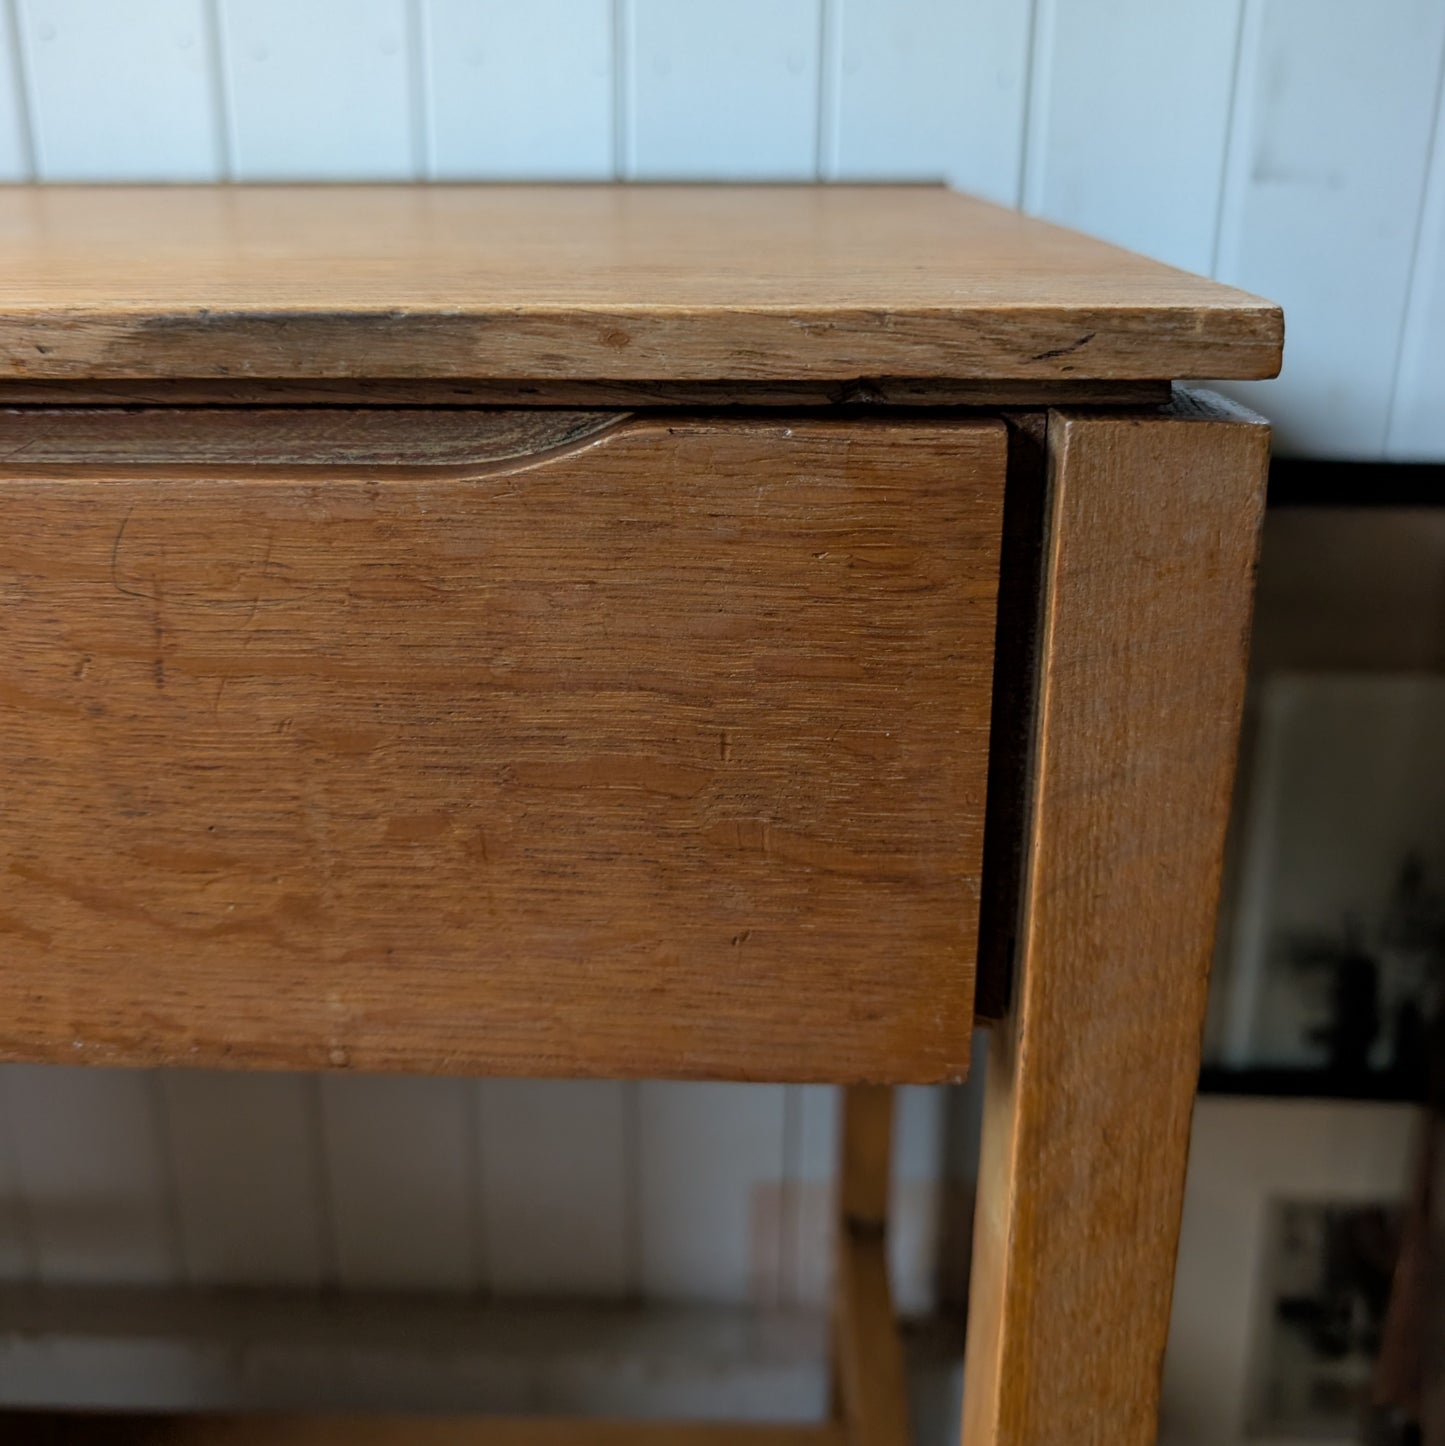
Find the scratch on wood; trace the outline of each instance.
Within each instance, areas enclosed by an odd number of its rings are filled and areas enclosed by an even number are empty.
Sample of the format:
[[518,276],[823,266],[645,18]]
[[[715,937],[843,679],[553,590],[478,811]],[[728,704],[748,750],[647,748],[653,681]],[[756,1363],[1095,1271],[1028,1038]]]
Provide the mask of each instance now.
[[120,580],[118,566],[119,555],[123,540],[134,511],[133,505],[125,514],[116,533],[111,552],[110,569],[112,583],[115,591],[121,595],[149,600],[149,594],[125,587]]
[[1091,331],[1067,346],[1046,350],[1031,356],[1030,361],[1041,361],[1069,355],[1080,350],[1094,339],[1097,333]]

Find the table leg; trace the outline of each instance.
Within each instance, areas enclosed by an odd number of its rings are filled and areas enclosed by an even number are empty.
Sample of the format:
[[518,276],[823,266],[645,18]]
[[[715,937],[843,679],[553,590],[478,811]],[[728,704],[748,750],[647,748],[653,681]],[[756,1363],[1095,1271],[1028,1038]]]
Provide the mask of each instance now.
[[887,1276],[887,1224],[894,1092],[884,1086],[851,1086],[844,1088],[839,1176],[834,1317],[834,1411],[841,1419],[849,1446],[908,1446],[909,1431],[904,1362]]
[[964,1446],[1141,1446],[1154,1441],[1188,1138],[1244,678],[1252,586],[1267,456],[1267,430],[1256,418],[1216,398],[1179,394],[1170,409],[1134,414],[1059,411],[1049,414],[1044,576],[1018,942],[1011,1001],[990,1042],[964,1390]]

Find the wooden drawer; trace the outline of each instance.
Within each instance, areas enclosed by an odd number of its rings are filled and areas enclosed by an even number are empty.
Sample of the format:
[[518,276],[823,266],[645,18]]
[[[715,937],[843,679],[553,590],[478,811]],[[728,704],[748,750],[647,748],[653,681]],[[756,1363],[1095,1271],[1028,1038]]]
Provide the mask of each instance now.
[[1004,447],[998,421],[621,418],[601,413],[153,411],[14,411],[0,418],[0,1058],[539,1074],[930,1081],[964,1073],[971,1025]]

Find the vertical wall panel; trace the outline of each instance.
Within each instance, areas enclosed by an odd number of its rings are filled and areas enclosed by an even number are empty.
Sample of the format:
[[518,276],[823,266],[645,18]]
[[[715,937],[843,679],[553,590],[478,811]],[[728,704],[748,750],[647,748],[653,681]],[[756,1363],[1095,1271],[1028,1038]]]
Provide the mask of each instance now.
[[0,0],[0,182],[13,182],[29,179],[30,161],[27,142],[25,104],[22,85],[18,39],[15,28],[12,0]]
[[1002,0],[827,0],[822,157],[824,178],[842,180],[903,179],[942,180],[1008,205],[1016,203],[1020,170],[1029,41],[1030,5]]
[[636,178],[810,180],[816,177],[819,97],[821,0],[732,0],[727,4],[680,3],[676,0],[623,0],[627,54],[623,60],[630,105],[624,121],[626,173]]
[[83,1067],[9,1066],[5,1072],[15,1164],[24,1192],[37,1278],[46,1283],[173,1284],[181,1277],[180,1256],[160,1125],[160,1110],[154,1075],[144,1072]]
[[467,1292],[478,1285],[473,1120],[470,1082],[456,1079],[335,1074],[320,1078],[329,1202],[339,1284],[345,1289]]
[[29,85],[31,126],[39,179],[57,181],[215,180],[222,171],[211,63],[212,46],[204,0],[152,0],[124,5],[85,0],[16,0],[25,71]]
[[1437,111],[1431,170],[1416,250],[1388,438],[1388,455],[1395,460],[1445,460],[1445,60],[1442,60],[1442,86]]
[[234,171],[237,179],[406,179],[418,170],[411,77],[413,39],[406,0],[354,0],[343,6],[328,0],[218,0]]
[[772,1304],[781,1296],[778,1200],[785,1175],[783,1087],[767,1085],[644,1082],[639,1089],[641,1292],[647,1299]]
[[178,1070],[158,1072],[166,1113],[186,1278],[199,1284],[315,1287],[326,1278],[316,1121],[315,1080],[301,1075]]
[[1207,274],[1212,267],[1242,5],[1240,0],[1196,0],[1188,6],[1162,5],[1155,0],[1038,0],[1024,205],[1030,212],[1092,233],[1182,267]]
[[1271,417],[1278,451],[1305,455],[1374,458],[1383,450],[1445,34],[1445,5],[1429,0],[1249,0],[1225,198],[1218,276],[1282,303],[1286,318],[1285,368],[1278,382],[1232,385],[1227,389]]
[[429,174],[437,178],[610,179],[615,171],[611,0],[424,0],[423,31]]
[[483,1213],[490,1284],[497,1295],[623,1297],[631,1290],[633,1181],[627,1178],[633,1159],[626,1102],[637,1093],[631,1086],[611,1081],[489,1081],[478,1084]]

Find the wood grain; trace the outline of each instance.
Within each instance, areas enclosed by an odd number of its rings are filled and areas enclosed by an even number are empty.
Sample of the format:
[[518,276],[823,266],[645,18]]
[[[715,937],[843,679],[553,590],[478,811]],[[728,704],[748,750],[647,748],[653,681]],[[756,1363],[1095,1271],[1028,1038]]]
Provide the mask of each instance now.
[[839,1208],[842,1221],[876,1231],[885,1229],[889,1199],[894,1093],[886,1086],[853,1085],[843,1091],[839,1171]]
[[837,1246],[837,1351],[838,1395],[849,1446],[908,1446],[910,1438],[907,1386],[902,1345],[891,1300],[887,1272],[886,1238],[882,1230],[867,1230],[854,1225],[840,1229]]
[[1054,414],[1049,422],[1049,534],[1020,963],[1010,1014],[991,1038],[970,1308],[964,1440],[967,1446],[1140,1446],[1153,1442],[1220,867],[1244,677],[1252,583],[1267,454],[1267,428],[1222,402],[1181,397],[1170,416]]
[[278,1416],[99,1416],[0,1414],[0,1427],[28,1446],[845,1446],[841,1430],[832,1423],[790,1425],[708,1422],[624,1422],[487,1417],[443,1418],[419,1416],[370,1417]]
[[613,411],[380,408],[169,407],[165,408],[68,407],[0,407],[0,470],[21,460],[25,467],[58,466],[112,470],[116,467],[189,468],[195,466],[383,467],[424,469],[424,476],[446,466],[471,474],[481,465],[527,459],[576,444],[626,419],[626,414]]
[[841,1127],[834,1315],[835,1367],[835,1411],[846,1424],[848,1446],[906,1446],[910,1439],[908,1397],[903,1352],[888,1277],[887,1232],[894,1091],[884,1086],[854,1085],[844,1089]]
[[383,467],[158,464],[152,421],[139,417],[143,465],[30,464],[17,444],[0,472],[0,776],[8,780],[1,818],[0,1057],[7,1059],[523,1074],[923,1081],[960,1078],[968,1063],[1004,446],[999,422],[633,421],[531,462],[437,467],[432,478]]
[[977,200],[926,187],[327,187],[9,189],[0,193],[0,376],[16,379],[337,379],[845,381],[862,377],[1028,380],[1272,376],[1280,365],[1281,315],[1270,303]]

